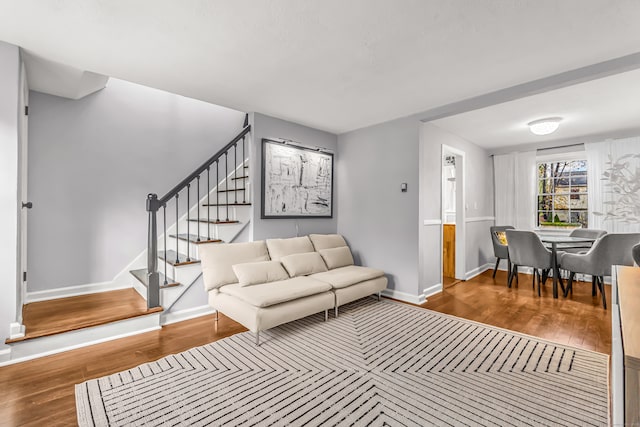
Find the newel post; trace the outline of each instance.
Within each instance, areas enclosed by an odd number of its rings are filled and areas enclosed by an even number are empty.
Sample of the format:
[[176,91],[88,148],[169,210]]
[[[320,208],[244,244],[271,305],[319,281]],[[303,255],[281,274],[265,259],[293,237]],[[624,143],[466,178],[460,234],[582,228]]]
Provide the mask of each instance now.
[[146,202],[146,209],[148,213],[148,247],[147,272],[148,276],[147,301],[147,305],[148,309],[154,308],[160,306],[160,294],[159,274],[157,270],[157,258],[158,254],[157,241],[157,215],[160,205],[156,194],[148,194]]

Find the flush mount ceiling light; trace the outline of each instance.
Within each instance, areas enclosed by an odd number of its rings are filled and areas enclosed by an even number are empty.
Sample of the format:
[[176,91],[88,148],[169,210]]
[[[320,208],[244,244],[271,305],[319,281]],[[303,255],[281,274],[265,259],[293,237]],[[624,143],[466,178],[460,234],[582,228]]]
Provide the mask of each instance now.
[[547,135],[555,132],[558,128],[562,118],[558,117],[551,117],[533,121],[528,124],[531,132],[536,135]]

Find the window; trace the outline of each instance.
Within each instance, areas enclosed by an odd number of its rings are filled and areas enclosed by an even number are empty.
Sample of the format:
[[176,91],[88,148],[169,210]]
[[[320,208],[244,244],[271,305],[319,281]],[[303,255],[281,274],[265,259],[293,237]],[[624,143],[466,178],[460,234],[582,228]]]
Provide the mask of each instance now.
[[559,161],[539,162],[537,166],[538,174],[538,185],[537,226],[550,225],[566,226],[579,224],[584,228],[588,227],[587,165],[587,160],[573,160],[571,161]]

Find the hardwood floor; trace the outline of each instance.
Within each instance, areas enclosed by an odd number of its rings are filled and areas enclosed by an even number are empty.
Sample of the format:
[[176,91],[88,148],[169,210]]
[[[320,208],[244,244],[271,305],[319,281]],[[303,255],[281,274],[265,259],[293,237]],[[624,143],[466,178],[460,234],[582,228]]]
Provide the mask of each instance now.
[[[120,371],[229,336],[246,330],[240,325],[220,314],[220,320],[216,323],[211,315],[166,326],[159,330],[0,368],[0,425],[14,426],[19,425],[76,425],[74,384]],[[507,289],[505,273],[500,271],[493,281],[490,270],[467,282],[460,282],[445,289],[443,293],[431,297],[423,306],[433,310],[517,331],[577,347],[609,353],[611,340],[610,332],[611,322],[610,311],[602,308],[599,298],[591,298],[591,284],[576,283],[572,297],[553,300],[549,281],[540,299],[531,288],[531,276],[520,275],[520,287]]]
[[[596,298],[591,296],[591,283],[574,282],[573,291],[566,299],[561,295],[558,299],[553,299],[550,279],[542,289],[541,298],[534,292],[531,285],[532,275],[519,274],[519,286],[515,284],[510,290],[506,285],[506,272],[498,271],[495,279],[491,278],[492,271],[488,271],[471,280],[446,287],[442,293],[429,297],[423,307],[436,311],[449,314],[546,339],[556,342],[608,354],[611,354],[611,311],[603,309],[599,294]],[[607,301],[611,301],[610,286],[606,286]]]
[[133,288],[124,289],[45,301],[26,304],[23,308],[23,322],[26,332],[24,337],[6,341],[15,342],[108,323],[156,312],[163,310],[159,308],[148,310],[146,302]]
[[96,378],[126,369],[223,338],[247,330],[222,314],[216,323],[212,314],[191,320],[168,325],[159,330],[66,352],[38,359],[0,368],[0,426],[35,426],[76,425],[76,418],[74,385],[92,378]]

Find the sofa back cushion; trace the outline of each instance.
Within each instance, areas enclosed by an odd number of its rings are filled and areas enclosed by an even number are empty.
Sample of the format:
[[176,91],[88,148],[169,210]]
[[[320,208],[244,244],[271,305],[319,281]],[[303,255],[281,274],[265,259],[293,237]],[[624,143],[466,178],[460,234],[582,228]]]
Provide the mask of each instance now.
[[310,234],[309,237],[316,251],[321,251],[319,250],[348,246],[342,235],[336,234]]
[[257,241],[253,242],[224,244],[218,243],[203,244],[199,245],[199,251],[203,273],[204,286],[206,291],[212,290],[228,284],[237,283],[238,279],[233,270],[232,266],[236,264],[247,263],[270,260],[266,245],[264,241]]
[[346,246],[342,246],[344,247],[339,247],[319,250],[319,252],[328,268],[330,270],[355,264],[350,249]]
[[289,275],[280,262],[276,261],[262,261],[258,262],[236,264],[231,267],[238,279],[239,286],[247,286],[285,280],[289,278]]
[[271,239],[265,240],[271,260],[278,261],[283,257],[292,254],[314,252],[314,247],[310,239],[306,236],[301,237],[278,239]]
[[292,254],[281,258],[281,262],[288,273],[290,277],[304,276],[327,271],[327,268],[321,256],[318,252],[310,252],[308,253]]

